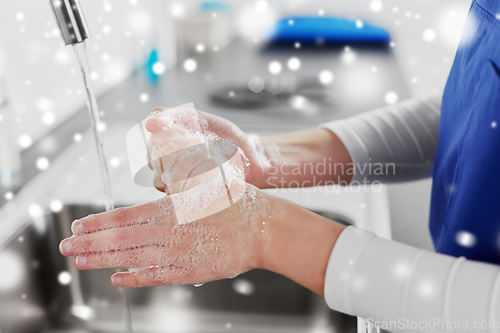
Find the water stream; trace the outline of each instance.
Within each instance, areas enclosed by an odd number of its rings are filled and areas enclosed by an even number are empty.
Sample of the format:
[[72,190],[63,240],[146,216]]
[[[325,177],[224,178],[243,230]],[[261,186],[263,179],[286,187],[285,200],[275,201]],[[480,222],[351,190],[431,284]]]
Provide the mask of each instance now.
[[[105,196],[105,205],[106,211],[114,209],[114,205],[111,190],[111,185],[108,167],[103,145],[102,130],[98,105],[92,83],[91,74],[91,69],[87,55],[85,42],[73,45],[76,55],[79,61],[88,99],[87,104],[89,112],[92,130],[93,130],[98,155]],[[125,328],[127,333],[132,333],[132,322],[129,304],[124,287],[117,287],[121,297],[124,309],[124,316],[123,314]]]

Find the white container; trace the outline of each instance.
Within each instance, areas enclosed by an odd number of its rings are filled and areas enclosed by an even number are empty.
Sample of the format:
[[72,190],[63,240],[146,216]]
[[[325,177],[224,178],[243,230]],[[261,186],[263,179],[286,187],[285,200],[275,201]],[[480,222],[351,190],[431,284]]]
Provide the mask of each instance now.
[[[178,43],[181,49],[188,52],[192,51],[203,52],[204,49],[215,51],[224,49],[232,40],[234,36],[234,29],[230,15],[229,5],[226,7],[213,8],[213,9],[205,7],[202,2],[198,3],[193,3],[186,9],[186,13],[177,17],[175,21],[176,25]],[[203,49],[200,51],[200,45],[203,45]]]

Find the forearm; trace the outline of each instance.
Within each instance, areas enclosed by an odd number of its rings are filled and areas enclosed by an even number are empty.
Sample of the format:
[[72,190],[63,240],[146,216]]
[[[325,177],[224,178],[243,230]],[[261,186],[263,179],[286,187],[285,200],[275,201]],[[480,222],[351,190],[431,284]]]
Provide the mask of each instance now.
[[347,184],[352,176],[350,171],[351,159],[344,145],[336,135],[327,129],[319,128],[311,130],[285,134],[283,135],[260,138],[263,154],[267,157],[268,163],[258,184],[259,188],[288,187],[305,187],[343,182]]
[[412,180],[429,177],[432,169],[438,137],[441,96],[437,96],[425,99],[415,99],[404,101],[395,105],[386,106],[376,110],[343,120],[333,122],[321,125],[333,131],[343,143],[352,159],[354,170],[353,182],[377,181],[388,182],[395,182]]
[[[459,321],[468,325],[468,332],[492,332],[496,330],[485,328],[484,324],[500,325],[500,268],[495,265],[480,263],[429,252],[396,242],[382,239],[368,232],[350,227],[343,231],[336,243],[329,261],[325,281],[325,295],[328,305],[335,310],[368,319],[372,322],[389,323],[398,323],[398,326],[390,326],[390,332],[443,332],[441,323],[453,328],[445,331],[453,332],[460,331],[457,325]],[[411,328],[403,325],[430,322],[432,326],[438,320],[437,326],[429,327],[425,325]],[[474,323],[481,323],[481,327],[473,328]]]
[[262,248],[261,261],[261,268],[281,274],[323,296],[324,286],[324,279],[330,254],[337,239],[345,227],[290,202],[283,200],[275,208],[275,219],[270,229],[270,241],[267,247]]

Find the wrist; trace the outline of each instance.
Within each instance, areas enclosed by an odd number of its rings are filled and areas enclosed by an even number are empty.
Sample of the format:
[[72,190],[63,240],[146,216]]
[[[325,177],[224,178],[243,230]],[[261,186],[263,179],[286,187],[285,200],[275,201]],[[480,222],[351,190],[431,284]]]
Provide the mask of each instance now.
[[244,139],[244,143],[242,148],[250,164],[246,177],[247,182],[259,188],[268,188],[269,186],[268,179],[279,157],[279,152],[276,145],[270,139],[254,135],[246,135]]
[[270,240],[267,246],[262,247],[260,258],[261,268],[266,269],[285,276],[319,294],[323,294],[325,274],[330,256],[336,241],[345,227],[340,224],[327,219],[292,203],[283,200],[275,206],[275,218],[273,224],[270,228]]
[[262,180],[259,184],[259,188],[305,187],[334,184],[348,184],[352,177],[352,161],[346,148],[342,142],[332,131],[322,128],[262,138],[258,139],[263,158],[266,162],[262,171]]

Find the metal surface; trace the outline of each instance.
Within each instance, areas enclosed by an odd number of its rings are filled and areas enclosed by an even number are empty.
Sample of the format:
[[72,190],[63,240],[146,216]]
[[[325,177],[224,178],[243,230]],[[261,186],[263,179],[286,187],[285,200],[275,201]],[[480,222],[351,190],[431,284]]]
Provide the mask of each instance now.
[[90,33],[87,25],[80,5],[79,0],[50,0],[50,4],[59,26],[62,37],[66,45],[71,45],[80,43],[90,37]]
[[[10,258],[12,271],[6,272],[7,276],[0,281],[0,331],[9,333],[34,332],[122,332],[120,300],[116,288],[110,284],[109,279],[114,270],[86,271],[79,272],[74,268],[72,258],[65,258],[59,254],[57,244],[62,238],[70,235],[70,225],[73,220],[97,211],[86,206],[67,206],[59,213],[47,213],[36,219],[10,242],[8,246],[0,251],[0,260]],[[221,331],[252,332],[340,332],[347,333],[356,331],[356,318],[337,313],[328,309],[322,298],[285,277],[267,271],[255,270],[231,280],[224,280],[208,283],[198,288],[191,286],[165,286],[127,290],[131,305],[135,332],[216,332]],[[241,284],[247,286],[241,294]],[[12,280],[8,289],[9,273]]]

